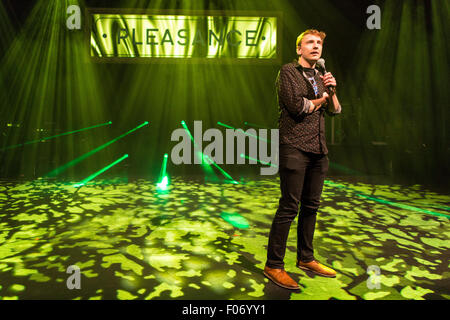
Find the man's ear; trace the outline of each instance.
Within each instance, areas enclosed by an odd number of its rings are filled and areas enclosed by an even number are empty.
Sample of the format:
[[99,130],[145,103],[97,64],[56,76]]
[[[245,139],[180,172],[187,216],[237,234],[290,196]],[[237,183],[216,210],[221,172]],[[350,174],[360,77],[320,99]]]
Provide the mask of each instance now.
[[300,56],[301,54],[301,48],[299,45],[297,48],[297,55]]

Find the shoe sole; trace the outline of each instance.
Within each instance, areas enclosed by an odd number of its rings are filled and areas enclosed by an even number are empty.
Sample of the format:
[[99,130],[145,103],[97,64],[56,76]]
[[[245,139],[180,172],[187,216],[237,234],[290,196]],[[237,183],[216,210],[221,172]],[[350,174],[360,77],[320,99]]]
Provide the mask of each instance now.
[[335,275],[328,275],[315,271],[311,269],[299,266],[296,266],[300,269],[306,271],[308,271],[320,276],[330,278],[334,278],[337,276]]
[[301,288],[299,287],[295,287],[297,288],[290,287],[283,285],[276,281],[264,271],[263,270],[263,274],[270,280],[277,285],[283,288],[291,290],[298,290]]

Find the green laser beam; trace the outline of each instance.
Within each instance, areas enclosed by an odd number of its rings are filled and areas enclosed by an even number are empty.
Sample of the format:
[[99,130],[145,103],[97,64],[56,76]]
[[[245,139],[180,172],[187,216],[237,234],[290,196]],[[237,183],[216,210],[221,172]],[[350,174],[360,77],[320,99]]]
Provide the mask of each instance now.
[[438,205],[440,204],[428,203],[422,203],[422,204],[434,207],[440,209],[447,211],[450,211],[450,207],[446,206]]
[[122,138],[127,135],[128,135],[137,130],[148,124],[148,120],[140,125],[119,136],[116,138],[98,147],[67,163],[60,167],[55,169],[49,173],[44,176],[45,177],[54,177],[58,175],[66,170],[71,167],[82,161],[92,155],[103,149]]
[[225,127],[229,129],[232,129],[236,131],[241,132],[246,135],[263,141],[270,142],[270,140],[269,139],[265,139],[247,132],[240,128],[237,129],[231,126],[225,124],[219,121],[216,123],[221,126]]
[[128,154],[125,154],[120,158],[103,168],[96,172],[92,174],[83,180],[79,183],[74,185],[75,188],[78,188],[84,186],[85,184],[104,172],[114,166],[128,157]]
[[157,184],[157,189],[160,190],[166,190],[169,184],[168,177],[166,174],[167,165],[168,159],[168,153],[164,154],[163,161],[161,169],[160,176],[159,180]]
[[215,167],[227,178],[234,184],[240,184],[232,178],[228,173],[219,166],[211,159],[206,155],[204,155],[204,160],[205,158],[207,162],[211,164]]
[[263,161],[260,160],[246,155],[242,153],[241,152],[240,157],[245,158],[247,159],[256,161],[261,164],[266,165],[273,167],[279,167],[275,164],[274,164]]
[[187,123],[183,120],[182,122],[181,120],[181,123],[184,129],[186,130],[195,146],[196,146],[195,140],[192,135],[186,124]]
[[[204,169],[205,168],[208,173],[214,173],[214,172],[211,168],[211,166],[213,166],[219,170],[226,178],[230,179],[233,184],[238,184],[238,182],[233,179],[228,173],[219,166],[211,159],[206,155],[199,151],[197,155],[198,156],[199,156],[202,161],[202,165]],[[196,146],[196,144],[193,137],[186,124],[184,120],[180,122],[184,128],[188,133],[195,146]],[[206,163],[206,166],[203,165],[203,163]]]
[[168,160],[168,155],[166,152],[163,157],[163,161],[160,174],[160,178],[159,181],[161,182],[162,180],[166,175],[167,164]]
[[224,127],[231,129],[234,129],[235,131],[235,128],[231,126],[225,124],[219,121],[218,120],[217,124]]
[[41,142],[55,138],[63,136],[80,132],[95,128],[112,124],[111,120],[109,122],[92,126],[85,128],[75,130],[48,137],[46,137],[29,141],[23,143],[10,146],[0,149],[0,151],[3,151],[23,146],[39,142]]
[[436,216],[440,216],[445,217],[450,219],[450,215],[440,213],[411,206],[388,200],[374,197],[360,192],[352,188],[341,185],[327,180],[325,180],[325,184],[328,185],[336,187],[341,188],[347,189],[354,193],[358,196],[384,204],[385,204],[413,211],[429,214]]
[[[215,177],[216,176],[211,166],[205,158],[203,153],[200,151],[199,150],[196,154],[197,157],[201,160],[201,164],[202,168],[206,171],[207,174],[212,175]],[[181,123],[183,127],[189,135],[195,147],[198,149],[197,145],[188,127],[187,126],[185,121],[183,120]]]
[[269,129],[268,127],[260,125],[253,123],[251,123],[246,121],[245,120],[244,125],[248,126],[255,127],[263,129]]
[[428,210],[415,207],[408,205],[403,204],[387,200],[373,197],[363,194],[359,194],[357,193],[358,196],[375,201],[381,203],[390,205],[395,206],[400,208],[414,211],[424,213],[430,214],[432,215],[445,217],[450,219],[450,215],[440,213]]

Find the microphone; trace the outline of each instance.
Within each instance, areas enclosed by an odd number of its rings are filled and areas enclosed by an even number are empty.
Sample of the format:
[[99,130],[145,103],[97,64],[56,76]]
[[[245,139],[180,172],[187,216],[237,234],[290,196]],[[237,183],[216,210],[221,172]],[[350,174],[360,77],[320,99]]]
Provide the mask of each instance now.
[[[323,58],[319,58],[316,63],[319,68],[322,72],[323,74],[327,73],[325,66],[325,61]],[[328,88],[330,91],[334,93],[335,91],[335,87],[330,85]]]

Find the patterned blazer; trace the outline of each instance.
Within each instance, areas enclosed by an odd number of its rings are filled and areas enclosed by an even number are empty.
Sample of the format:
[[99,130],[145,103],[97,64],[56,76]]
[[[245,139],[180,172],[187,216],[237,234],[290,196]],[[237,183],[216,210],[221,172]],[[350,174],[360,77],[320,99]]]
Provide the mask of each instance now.
[[[276,83],[277,88],[279,111],[279,133],[280,145],[285,144],[290,145],[303,151],[318,154],[327,154],[328,150],[326,145],[325,130],[325,113],[332,115],[340,113],[340,109],[335,113],[329,112],[326,105],[313,112],[309,112],[310,101],[322,97],[326,89],[320,76],[321,74],[316,68],[314,78],[309,80],[302,67],[296,60],[294,62],[283,65],[279,71]],[[315,93],[313,82],[316,86],[316,91]]]

